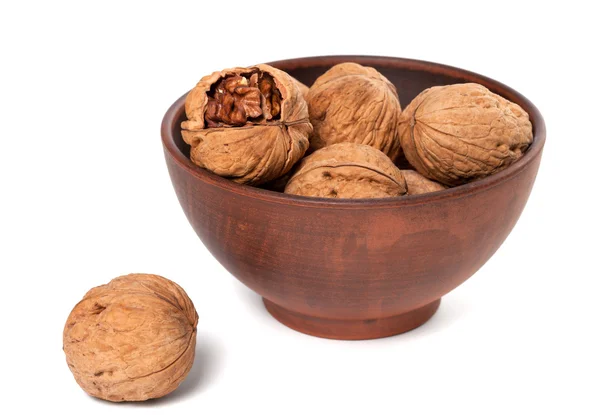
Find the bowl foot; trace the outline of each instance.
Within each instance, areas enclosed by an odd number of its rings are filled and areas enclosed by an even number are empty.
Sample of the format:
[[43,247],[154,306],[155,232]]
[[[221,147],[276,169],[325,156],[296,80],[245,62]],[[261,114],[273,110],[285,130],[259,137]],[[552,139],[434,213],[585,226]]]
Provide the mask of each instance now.
[[299,332],[319,337],[343,340],[356,340],[381,338],[400,334],[421,326],[433,316],[438,309],[441,299],[435,301],[419,308],[398,315],[377,319],[358,320],[330,319],[304,315],[284,308],[264,298],[263,299],[266,308],[273,317],[283,324]]

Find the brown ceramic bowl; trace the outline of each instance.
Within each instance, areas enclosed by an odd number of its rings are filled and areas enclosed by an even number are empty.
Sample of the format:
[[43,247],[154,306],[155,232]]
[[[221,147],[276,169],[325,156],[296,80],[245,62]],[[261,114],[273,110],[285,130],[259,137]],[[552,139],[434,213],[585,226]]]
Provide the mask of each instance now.
[[167,112],[162,123],[162,137],[168,169],[179,201],[190,223],[206,247],[227,270],[242,282],[263,297],[267,309],[277,320],[296,330],[316,336],[340,339],[365,339],[389,336],[413,329],[427,321],[437,310],[441,298],[472,275],[493,255],[515,225],[526,203],[537,173],[545,140],[544,120],[533,104],[518,92],[492,79],[467,71],[434,63],[405,59],[380,57],[336,56],[294,59],[272,63],[308,85],[334,64],[351,61],[376,68],[396,85],[403,107],[420,92],[430,86],[466,82],[476,82],[520,105],[529,113],[534,129],[534,140],[524,157],[506,169],[490,177],[468,184],[435,193],[394,198],[353,200],[310,198],[283,194],[234,183],[195,166],[188,158],[189,148],[181,139],[180,124],[184,117],[184,96],[176,101]]

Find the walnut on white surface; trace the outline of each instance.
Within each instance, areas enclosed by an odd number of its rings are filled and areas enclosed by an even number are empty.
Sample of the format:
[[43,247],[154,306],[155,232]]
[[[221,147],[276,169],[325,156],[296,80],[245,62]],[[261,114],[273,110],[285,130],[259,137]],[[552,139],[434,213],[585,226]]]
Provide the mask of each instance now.
[[115,278],[107,284],[92,288],[70,313],[64,328],[63,347],[68,365],[76,380],[83,390],[95,397],[111,401],[140,401],[161,397],[175,390],[188,374],[194,360],[198,316],[193,304],[183,289],[172,281],[156,275],[146,274],[132,274]]

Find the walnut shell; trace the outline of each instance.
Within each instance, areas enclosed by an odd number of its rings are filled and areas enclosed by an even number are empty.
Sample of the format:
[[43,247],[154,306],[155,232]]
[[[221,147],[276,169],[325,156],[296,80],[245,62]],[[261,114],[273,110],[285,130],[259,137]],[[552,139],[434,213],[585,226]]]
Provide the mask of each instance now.
[[403,113],[400,127],[402,145],[405,156],[413,167],[424,176],[450,186],[458,185],[493,174],[507,167],[521,157],[533,140],[532,127],[528,115],[521,107],[490,91],[481,85],[472,83],[432,87],[422,92],[408,105]]
[[268,65],[261,64],[252,67],[228,69],[203,77],[186,98],[185,109],[188,120],[182,123],[182,134],[184,141],[192,147],[190,155],[191,160],[199,166],[240,183],[259,185],[284,175],[304,154],[309,146],[308,137],[312,131],[308,118],[308,111],[301,84],[286,73]]
[[355,63],[343,63],[334,66],[318,78],[310,88],[307,97],[310,121],[315,129],[310,139],[311,149],[316,150],[335,143],[350,142],[369,145],[383,152],[394,161],[401,151],[397,124],[401,115],[401,108],[396,89],[390,81],[373,68],[365,67]]
[[68,317],[63,334],[63,348],[69,366],[78,384],[89,394],[95,397],[111,401],[140,401],[161,397],[175,390],[187,375],[193,363],[195,353],[197,314],[193,304],[183,289],[173,282],[157,275],[141,274],[131,274],[113,279],[108,284],[92,288],[73,309]]
[[426,178],[416,171],[412,170],[401,170],[402,173],[406,181],[408,195],[422,194],[427,193],[434,192],[446,189],[444,185]]
[[285,187],[285,193],[306,196],[336,198],[377,198],[397,196],[401,196],[407,193],[406,182],[401,172],[386,155],[370,146],[356,143],[338,143],[321,149],[304,158]]
[[305,99],[306,101],[309,90],[309,87],[303,83],[297,80],[296,78],[292,77],[291,77],[297,84],[299,88],[302,95]]

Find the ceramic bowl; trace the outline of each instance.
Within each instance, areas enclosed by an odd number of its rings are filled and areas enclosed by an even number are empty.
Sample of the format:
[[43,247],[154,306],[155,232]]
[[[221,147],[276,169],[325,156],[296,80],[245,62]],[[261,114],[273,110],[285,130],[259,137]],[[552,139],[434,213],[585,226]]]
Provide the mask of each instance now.
[[184,119],[184,96],[175,102],[165,115],[162,125],[162,138],[168,170],[179,201],[191,225],[206,247],[229,272],[262,297],[267,310],[280,322],[298,331],[317,336],[339,339],[363,339],[384,337],[408,331],[426,322],[437,310],[441,298],[475,273],[496,251],[514,227],[527,201],[537,173],[545,140],[544,119],[532,103],[518,92],[494,80],[465,70],[429,62],[389,57],[330,56],[293,59],[271,63],[308,85],[329,68],[338,63],[352,61],[376,68],[395,84],[403,107],[421,91],[432,86],[474,81],[518,104],[528,112],[534,128],[534,141],[522,158],[501,172],[481,180],[435,193],[394,198],[353,200],[311,198],[289,195],[238,184],[195,166],[189,159],[189,148],[181,139],[180,124]]

